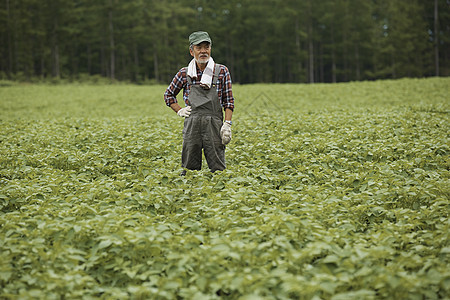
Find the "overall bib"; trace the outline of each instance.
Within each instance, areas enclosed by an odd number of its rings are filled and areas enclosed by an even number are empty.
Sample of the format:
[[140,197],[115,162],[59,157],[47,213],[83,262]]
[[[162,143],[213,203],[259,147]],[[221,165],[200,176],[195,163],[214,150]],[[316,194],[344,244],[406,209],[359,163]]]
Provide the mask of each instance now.
[[210,89],[204,89],[198,84],[193,84],[191,79],[188,75],[187,80],[190,85],[190,89],[188,101],[192,109],[190,116],[185,119],[183,133],[182,167],[192,170],[200,170],[202,165],[202,149],[203,149],[208,166],[212,172],[225,169],[225,147],[222,143],[220,132],[221,127],[223,123],[223,114],[217,91],[217,83],[220,67],[216,64],[212,83]]

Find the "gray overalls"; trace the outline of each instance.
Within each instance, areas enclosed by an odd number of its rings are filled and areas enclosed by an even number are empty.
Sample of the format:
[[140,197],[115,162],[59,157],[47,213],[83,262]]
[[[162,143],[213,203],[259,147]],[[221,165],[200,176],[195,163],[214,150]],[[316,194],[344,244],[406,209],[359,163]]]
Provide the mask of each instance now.
[[190,87],[188,102],[192,109],[190,116],[185,119],[183,133],[182,167],[192,170],[200,170],[202,165],[202,149],[203,149],[208,166],[212,172],[225,169],[225,147],[222,143],[220,132],[221,127],[223,123],[223,114],[217,91],[217,82],[220,69],[220,65],[215,65],[214,75],[210,89],[204,89],[198,84],[193,84],[191,79],[188,75],[187,80]]

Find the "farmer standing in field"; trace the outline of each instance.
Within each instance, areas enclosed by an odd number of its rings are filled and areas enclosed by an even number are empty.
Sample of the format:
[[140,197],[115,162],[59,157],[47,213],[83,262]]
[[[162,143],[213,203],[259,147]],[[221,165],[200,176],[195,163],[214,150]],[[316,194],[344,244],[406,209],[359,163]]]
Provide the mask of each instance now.
[[[167,106],[171,107],[179,116],[184,118],[182,157],[182,167],[186,169],[180,174],[185,175],[187,170],[200,170],[202,163],[202,149],[211,172],[225,169],[225,147],[231,140],[232,115],[234,108],[234,98],[232,92],[232,84],[230,72],[226,66],[215,63],[211,55],[211,49],[212,43],[208,33],[203,31],[199,31],[191,34],[189,38],[190,45],[189,50],[193,58],[187,67],[181,68],[175,76],[165,92],[164,97]],[[176,97],[183,88],[183,98],[186,106],[182,108],[178,103]],[[226,115],[224,120],[223,111]]]

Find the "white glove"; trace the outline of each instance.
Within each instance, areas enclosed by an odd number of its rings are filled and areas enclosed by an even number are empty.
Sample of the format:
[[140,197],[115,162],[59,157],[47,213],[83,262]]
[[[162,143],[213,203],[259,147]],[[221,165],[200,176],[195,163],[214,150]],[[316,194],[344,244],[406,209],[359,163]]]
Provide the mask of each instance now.
[[227,145],[231,140],[231,135],[232,137],[231,130],[231,125],[228,123],[224,122],[222,126],[220,131],[222,142],[223,145]]
[[183,117],[189,117],[191,113],[191,106],[186,106],[188,107],[181,108],[177,113],[178,116]]

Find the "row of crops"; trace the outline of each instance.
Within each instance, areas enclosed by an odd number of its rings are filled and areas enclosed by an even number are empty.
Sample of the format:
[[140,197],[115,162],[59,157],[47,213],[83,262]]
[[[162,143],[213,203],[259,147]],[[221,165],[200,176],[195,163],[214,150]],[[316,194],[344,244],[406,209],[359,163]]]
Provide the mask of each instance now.
[[181,140],[182,120],[163,104],[164,86],[17,85],[10,83],[0,87],[0,299],[302,299],[442,299],[450,297],[449,195],[449,141],[450,81],[447,77],[323,85],[235,85],[236,111],[233,117],[233,139],[226,152],[228,169],[211,174],[206,168],[180,177]]

